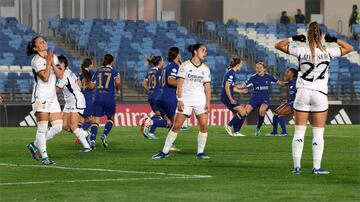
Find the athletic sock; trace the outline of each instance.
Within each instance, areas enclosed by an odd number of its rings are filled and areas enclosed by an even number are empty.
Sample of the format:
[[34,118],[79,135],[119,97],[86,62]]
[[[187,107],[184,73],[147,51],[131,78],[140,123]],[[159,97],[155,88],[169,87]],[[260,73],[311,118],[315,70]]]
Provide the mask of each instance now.
[[56,120],[51,122],[51,126],[48,131],[46,135],[46,141],[50,140],[51,139],[57,134],[61,132],[62,130],[63,121],[61,120]]
[[154,116],[152,120],[153,122],[153,124],[151,125],[149,133],[153,133],[154,134],[157,127],[166,127],[167,125],[166,119],[165,121],[162,117],[158,116]]
[[176,138],[178,134],[179,133],[174,132],[171,130],[170,130],[167,136],[162,152],[166,154],[169,153],[171,147],[176,139]]
[[204,152],[205,144],[206,146],[207,137],[208,133],[205,133],[199,132],[198,137],[198,145],[197,154],[203,153]]
[[86,138],[86,130],[85,132],[82,128],[78,128],[73,131],[73,132],[78,139],[80,141],[84,148],[90,148],[90,146],[87,141]]
[[313,138],[312,143],[313,161],[313,168],[317,169],[321,168],[321,163],[324,147],[324,137],[323,139],[324,132],[324,128],[321,128],[313,127]]
[[90,139],[95,141],[96,139],[96,138],[98,131],[98,124],[92,124],[91,129],[90,127],[91,134]]
[[238,123],[240,120],[238,116],[236,115],[238,114],[234,114],[233,118],[231,120],[228,124],[228,126],[232,127],[232,126],[236,127],[234,125]]
[[36,147],[38,148],[41,155],[43,159],[48,157],[48,155],[46,149],[46,135],[48,128],[48,121],[41,121],[37,123],[37,126],[36,139],[34,142]]
[[92,123],[91,121],[87,121],[83,122],[83,124],[81,126],[82,129],[85,130],[85,131],[89,129]]
[[103,136],[104,134],[104,136],[108,136],[108,135],[110,132],[113,126],[113,121],[112,120],[108,120],[105,125],[104,128]]
[[239,118],[238,116],[239,122],[238,123],[234,125],[234,132],[239,132],[240,131],[243,124],[246,119],[247,116],[246,115],[240,116],[242,115],[236,115],[241,117]]
[[273,124],[272,122],[273,128],[273,132],[272,130],[273,134],[277,134],[278,133],[277,129],[278,129],[279,116],[278,115],[274,115],[273,118]]
[[304,138],[306,130],[306,126],[304,126],[296,125],[295,128],[294,136],[292,142],[292,151],[294,167],[301,167],[301,161],[302,153],[304,145]]
[[258,129],[260,129],[264,121],[264,116],[258,116],[257,130]]
[[282,134],[286,134],[287,133],[286,128],[286,121],[285,116],[280,116],[279,118],[279,122],[282,130]]

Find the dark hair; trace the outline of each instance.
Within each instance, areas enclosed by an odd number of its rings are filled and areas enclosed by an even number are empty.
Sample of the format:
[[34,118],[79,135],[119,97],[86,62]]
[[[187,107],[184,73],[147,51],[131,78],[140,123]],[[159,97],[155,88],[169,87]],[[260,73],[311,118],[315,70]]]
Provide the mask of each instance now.
[[200,47],[204,46],[204,45],[200,43],[195,43],[197,44],[190,44],[187,48],[187,49],[192,55],[193,58],[195,54],[194,51],[197,51]]
[[288,13],[286,11],[282,11],[281,15],[282,14],[283,16]]
[[289,72],[290,70],[293,75],[293,79],[296,79],[298,75],[298,70],[297,70],[293,68],[288,68]]
[[267,68],[266,64],[261,60],[256,61],[256,64],[260,64],[265,68]]
[[58,61],[59,59],[60,64],[63,63],[65,64],[65,68],[69,67],[68,66],[68,62],[67,58],[63,55],[61,54],[62,55],[58,56]]
[[241,59],[237,57],[233,57],[233,59],[232,57],[229,64],[229,68],[232,68],[241,63]]
[[111,64],[114,60],[113,56],[110,54],[105,54],[104,57],[103,65],[104,67]]
[[148,64],[151,65],[155,66],[159,65],[160,61],[161,63],[162,57],[160,56],[149,56],[147,59]]
[[83,61],[83,62],[81,66],[81,74],[83,75],[84,79],[84,84],[87,85],[91,80],[91,75],[88,69],[87,68],[92,64],[92,60],[89,58],[85,58]]
[[177,57],[180,52],[179,48],[177,47],[172,47],[170,48],[169,48],[168,52],[168,56],[167,58],[168,62],[172,62]]
[[35,50],[34,50],[36,46],[35,43],[36,40],[42,36],[39,35],[37,36],[35,36],[29,43],[28,41],[27,50],[27,55],[30,56],[36,53],[38,52]]

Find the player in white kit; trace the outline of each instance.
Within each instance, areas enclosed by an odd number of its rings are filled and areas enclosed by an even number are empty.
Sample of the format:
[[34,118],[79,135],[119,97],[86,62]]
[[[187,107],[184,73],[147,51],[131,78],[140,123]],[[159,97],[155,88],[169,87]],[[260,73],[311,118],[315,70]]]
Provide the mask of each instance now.
[[[31,62],[34,79],[35,79],[32,96],[32,107],[35,113],[37,124],[36,140],[28,144],[27,147],[35,160],[40,160],[37,154],[37,150],[39,150],[42,158],[42,163],[48,165],[56,163],[49,159],[46,149],[46,141],[62,130],[62,115],[59,103],[57,99],[55,84],[56,82],[56,77],[61,78],[62,76],[62,72],[59,68],[57,57],[52,51],[48,51],[48,44],[41,36],[37,36],[28,43],[27,50],[27,55],[34,55],[34,56]],[[52,126],[48,129],[48,122],[50,121]]]
[[335,42],[339,46],[331,48],[323,46],[321,42],[322,36],[321,30],[317,22],[312,22],[309,26],[307,34],[307,44],[302,46],[298,43],[289,43],[292,41],[306,42],[306,37],[303,35],[298,35],[281,41],[274,46],[281,51],[297,57],[299,61],[298,77],[296,85],[297,87],[297,94],[294,102],[295,116],[295,131],[292,144],[292,149],[294,165],[294,173],[301,174],[301,167],[300,163],[304,144],[304,137],[306,130],[309,113],[312,113],[313,138],[312,142],[313,160],[313,165],[312,174],[328,174],[331,172],[321,169],[321,163],[324,147],[324,128],[326,123],[328,110],[328,100],[327,96],[328,90],[327,86],[329,75],[328,69],[331,59],[337,57],[342,56],[352,51],[352,46],[346,42],[330,35],[326,35],[324,39],[329,43]]
[[210,109],[211,86],[210,85],[210,70],[203,62],[206,57],[206,47],[202,44],[196,44],[192,45],[189,45],[188,50],[192,55],[192,59],[181,64],[177,76],[177,91],[178,103],[177,110],[173,126],[167,136],[163,150],[159,153],[152,156],[153,159],[166,158],[173,143],[176,139],[178,133],[184,122],[192,113],[194,111],[199,123],[200,130],[198,136],[198,148],[196,156],[199,159],[209,159],[210,157],[205,154],[204,150],[207,138],[208,122],[208,113]]
[[61,69],[64,71],[62,79],[58,79],[56,83],[56,87],[63,90],[62,91],[64,95],[65,104],[63,110],[63,130],[70,131],[76,136],[83,146],[83,148],[79,151],[84,152],[91,152],[90,146],[86,140],[87,132],[80,128],[78,126],[80,122],[80,115],[82,115],[86,105],[84,96],[81,91],[80,86],[81,84],[77,77],[68,67],[68,60],[63,54],[58,57]]

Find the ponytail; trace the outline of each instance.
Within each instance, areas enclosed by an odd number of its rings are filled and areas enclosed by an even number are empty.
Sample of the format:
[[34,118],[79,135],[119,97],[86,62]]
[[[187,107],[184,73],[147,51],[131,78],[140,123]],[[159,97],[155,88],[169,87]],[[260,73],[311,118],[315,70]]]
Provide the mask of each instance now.
[[196,52],[200,47],[205,46],[203,44],[199,43],[195,44],[190,44],[187,48],[187,49],[192,55],[193,58],[195,54],[195,50]]
[[112,55],[110,54],[105,54],[104,57],[103,66],[106,67],[106,66],[111,64],[112,63],[114,59]]
[[28,41],[27,50],[27,55],[30,56],[36,53],[38,52],[35,50],[36,44],[35,46],[35,41],[40,37],[42,36],[35,36],[29,43]]
[[162,59],[162,57],[160,56],[151,56],[147,58],[147,61],[149,65],[158,66],[160,63]]
[[92,60],[89,58],[85,58],[81,66],[81,74],[82,74],[84,78],[81,82],[82,82],[82,86],[85,87],[90,83],[91,79],[91,77],[90,70],[88,69],[91,64],[92,66]]
[[241,59],[237,57],[232,57],[234,58],[231,58],[229,66],[229,68],[232,68],[241,63]]

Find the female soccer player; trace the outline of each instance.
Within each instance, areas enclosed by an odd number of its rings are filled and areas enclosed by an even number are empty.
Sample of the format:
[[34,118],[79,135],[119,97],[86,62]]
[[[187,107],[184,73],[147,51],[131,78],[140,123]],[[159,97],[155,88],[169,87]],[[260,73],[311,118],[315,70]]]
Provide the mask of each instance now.
[[164,145],[163,150],[159,153],[152,156],[153,159],[158,159],[167,157],[171,146],[176,139],[178,133],[186,118],[192,114],[192,111],[195,111],[195,114],[199,122],[200,130],[198,136],[198,147],[196,157],[199,159],[209,159],[210,157],[205,154],[204,150],[207,138],[208,122],[208,113],[210,109],[211,86],[210,85],[210,70],[203,62],[206,57],[206,47],[202,44],[188,45],[188,50],[192,55],[192,59],[184,62],[179,68],[179,71],[177,75],[177,92],[178,100],[177,111],[172,129],[169,132]]
[[293,106],[296,94],[296,82],[298,73],[296,72],[298,71],[293,68],[289,68],[285,71],[285,75],[287,82],[288,80],[288,98],[287,102],[282,104],[274,110],[273,123],[273,130],[270,134],[270,136],[277,136],[278,134],[277,130],[278,128],[278,124],[279,122],[282,130],[280,137],[281,136],[287,136],[286,127],[286,121],[285,117],[290,115],[293,114]]
[[[161,113],[159,109],[158,102],[157,98],[158,99],[160,94],[161,80],[162,69],[164,64],[164,62],[161,56],[153,56],[148,58],[147,57],[148,64],[153,66],[149,68],[149,69],[145,78],[143,82],[143,86],[145,90],[148,94],[148,101],[150,105],[152,110],[155,114],[155,115],[151,117],[151,120],[150,125],[145,126],[145,128],[143,132],[144,137],[151,139],[157,139],[159,138],[154,135],[157,125],[164,127],[167,125],[167,122],[162,118]],[[151,122],[156,124],[151,126]],[[149,127],[150,127],[150,132],[148,131]],[[162,122],[158,124],[157,122]],[[165,125],[163,125],[164,123],[165,121]]]
[[[245,114],[245,108],[241,106],[239,102],[235,99],[234,94],[234,92],[241,93],[248,93],[247,89],[240,89],[236,78],[236,72],[240,72],[242,66],[242,62],[240,58],[233,57],[230,62],[229,69],[225,74],[223,80],[223,84],[222,88],[221,99],[222,103],[226,105],[228,109],[234,113],[234,115],[232,119],[229,123],[225,125],[225,129],[230,136],[246,136],[240,133],[239,134],[240,128],[240,121],[242,121],[245,119],[241,119],[237,116],[241,116],[241,114]],[[231,129],[233,126],[234,128],[234,134]]]
[[92,82],[96,87],[95,97],[93,110],[93,123],[90,130],[91,134],[88,139],[90,142],[90,146],[95,150],[96,142],[96,137],[98,130],[100,119],[103,115],[107,115],[107,120],[101,140],[104,147],[107,148],[108,146],[107,137],[113,126],[115,110],[116,103],[115,102],[115,87],[117,92],[120,92],[120,74],[112,67],[114,59],[111,54],[105,54],[104,58],[103,65],[97,69],[92,78]]
[[[26,145],[35,160],[39,160],[37,153],[37,149],[39,149],[42,159],[42,163],[48,165],[55,164],[55,162],[49,159],[46,149],[46,142],[48,138],[62,131],[62,115],[59,103],[57,98],[55,85],[56,81],[56,77],[62,79],[62,72],[58,65],[58,61],[56,56],[52,51],[48,51],[48,45],[42,36],[36,36],[28,43],[27,50],[27,55],[34,55],[31,62],[33,72],[35,81],[32,96],[32,106],[35,113],[37,124],[36,140]],[[48,122],[51,121],[51,127],[48,131]]]
[[294,164],[294,168],[293,172],[297,174],[301,174],[301,159],[304,143],[304,137],[306,130],[309,113],[312,113],[313,139],[312,143],[313,159],[313,165],[312,174],[328,174],[331,172],[321,169],[321,162],[324,146],[324,141],[323,137],[325,124],[327,119],[328,103],[327,95],[328,91],[327,83],[329,76],[328,67],[331,59],[337,57],[347,54],[353,50],[352,46],[344,41],[329,35],[325,35],[325,41],[329,43],[335,42],[341,47],[326,48],[321,44],[322,35],[320,27],[317,22],[311,22],[309,26],[307,34],[308,43],[304,47],[294,43],[289,44],[292,41],[306,42],[306,37],[303,35],[298,35],[278,42],[275,46],[279,51],[295,56],[299,59],[299,74],[296,85],[297,87],[297,92],[294,103],[295,115],[295,132],[292,144],[292,151]]
[[63,130],[70,131],[76,136],[83,146],[83,148],[79,151],[84,152],[90,152],[91,150],[89,145],[86,139],[87,132],[82,129],[78,127],[80,120],[80,116],[83,112],[85,107],[85,100],[84,96],[81,92],[80,86],[78,84],[76,75],[68,68],[68,60],[63,54],[58,57],[61,69],[64,71],[62,79],[58,79],[56,86],[57,88],[62,89],[64,96],[65,104],[63,110]]
[[259,136],[261,134],[260,129],[264,121],[265,114],[268,109],[270,101],[269,92],[271,84],[277,84],[280,86],[285,86],[285,82],[280,81],[276,78],[270,74],[266,73],[266,65],[261,61],[256,62],[256,74],[252,76],[244,83],[240,85],[240,89],[241,88],[253,86],[254,89],[249,101],[245,108],[245,114],[241,114],[240,128],[244,120],[248,114],[249,115],[254,109],[259,108],[259,114],[257,126],[255,133],[255,136]]
[[80,74],[78,82],[79,82],[81,87],[81,91],[83,94],[85,98],[86,104],[86,106],[83,113],[83,118],[84,120],[82,125],[81,128],[86,131],[90,127],[92,123],[93,103],[93,91],[95,88],[94,84],[91,81],[93,73],[92,68],[93,70],[93,63],[91,59],[89,58],[85,58],[81,66],[81,74]]

